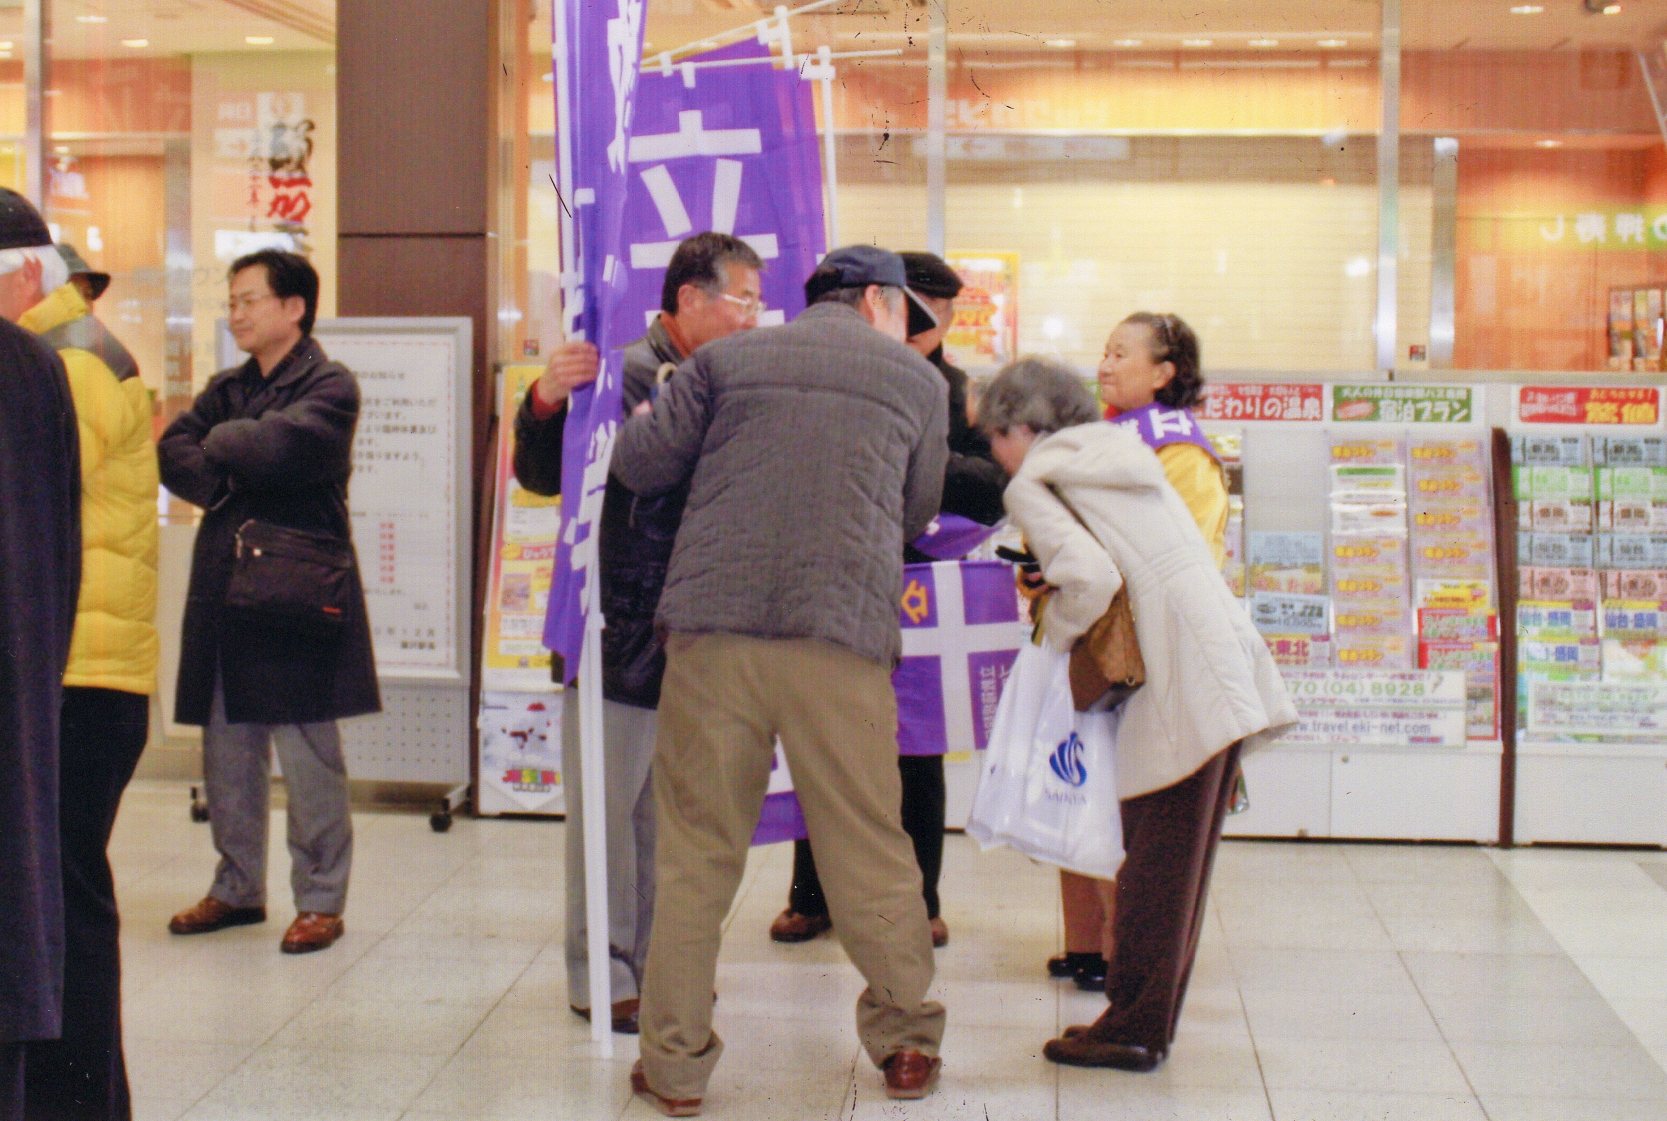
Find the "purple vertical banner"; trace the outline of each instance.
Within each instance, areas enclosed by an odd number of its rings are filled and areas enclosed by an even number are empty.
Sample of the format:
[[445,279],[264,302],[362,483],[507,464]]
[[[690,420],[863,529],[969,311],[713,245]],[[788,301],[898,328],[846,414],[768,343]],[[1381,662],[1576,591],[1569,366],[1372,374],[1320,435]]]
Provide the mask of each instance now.
[[[762,327],[789,320],[804,308],[803,284],[825,251],[823,185],[811,83],[801,79],[797,68],[782,70],[766,63],[709,69],[655,68],[652,58],[641,77],[629,151],[630,181],[624,220],[624,240],[629,248],[629,287],[622,313],[639,333],[661,307],[664,272],[680,240],[708,230],[731,234],[747,242],[764,261],[763,294],[768,310],[759,320]],[[690,63],[770,57],[769,48],[752,41],[695,56]]]
[[563,661],[566,680],[575,676],[597,562],[597,535],[609,461],[622,407],[622,348],[642,333],[642,324],[621,313],[629,284],[628,256],[623,236],[632,124],[644,32],[645,0],[566,0],[555,5],[557,77],[558,162],[562,172],[559,203],[572,218],[563,229],[573,234],[574,270],[563,277],[564,325],[568,338],[593,341],[603,356],[598,382],[571,395],[564,428],[563,507],[544,642]]

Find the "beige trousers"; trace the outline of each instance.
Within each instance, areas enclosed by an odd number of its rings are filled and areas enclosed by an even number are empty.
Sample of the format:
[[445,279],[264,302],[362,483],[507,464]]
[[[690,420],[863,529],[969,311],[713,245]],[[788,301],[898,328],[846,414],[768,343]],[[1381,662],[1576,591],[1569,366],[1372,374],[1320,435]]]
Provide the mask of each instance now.
[[856,1002],[858,1038],[876,1066],[904,1049],[936,1056],[944,1028],[944,1008],[925,999],[934,971],[929,927],[912,845],[901,825],[896,703],[887,669],[831,643],[713,634],[670,637],[652,778],[657,813],[656,904],[641,1000],[641,1056],[647,1080],[656,1092],[671,1098],[702,1098],[723,1044],[711,1027],[714,982],[722,925],[740,882],[767,786],[775,739],[781,740],[814,849],[823,855],[821,877],[835,932],[869,986]]

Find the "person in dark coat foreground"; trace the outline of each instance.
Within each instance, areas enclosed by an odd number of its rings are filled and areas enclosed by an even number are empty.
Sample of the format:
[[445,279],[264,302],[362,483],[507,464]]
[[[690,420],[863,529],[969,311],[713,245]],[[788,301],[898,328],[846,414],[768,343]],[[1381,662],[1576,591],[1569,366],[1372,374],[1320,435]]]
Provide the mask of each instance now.
[[[62,682],[75,621],[81,574],[79,438],[71,396],[61,359],[27,332],[0,320],[0,1121],[23,1118],[25,1043],[58,1038],[61,1031],[64,933],[59,847],[58,753]],[[0,214],[0,251],[16,251],[8,214]]]
[[338,719],[380,711],[380,702],[368,619],[357,571],[352,572],[352,598],[333,634],[298,631],[225,607],[240,529],[251,520],[352,543],[347,497],[360,395],[354,374],[328,358],[311,334],[318,298],[318,275],[300,255],[268,249],[237,260],[230,270],[229,329],[250,361],[216,375],[188,411],[171,423],[158,446],[163,483],[172,493],[205,509],[196,540],[182,634],[175,721],[204,727],[204,767],[214,844],[222,857],[209,895],[169,923],[174,934],[198,934],[265,920],[265,873],[271,744],[276,744],[287,788],[293,889],[298,914],[280,945],[289,954],[323,950],[341,936],[353,841]]
[[[968,414],[968,375],[947,361],[943,344],[954,315],[954,301],[964,284],[945,260],[929,252],[902,252],[909,286],[925,307],[910,305],[907,345],[937,366],[948,387],[949,453],[940,512],[962,516],[991,526],[1006,516],[1001,497],[1008,476],[993,459],[988,439],[971,424]],[[939,889],[947,799],[943,755],[899,755],[899,768],[903,786],[902,821],[911,838],[923,879],[923,890],[935,948],[947,945],[950,933],[940,914]],[[789,943],[806,941],[830,929],[831,920],[809,840],[795,841],[794,870],[788,907],[771,923],[771,939]],[[906,544],[904,559],[906,564],[929,563],[935,559]]]

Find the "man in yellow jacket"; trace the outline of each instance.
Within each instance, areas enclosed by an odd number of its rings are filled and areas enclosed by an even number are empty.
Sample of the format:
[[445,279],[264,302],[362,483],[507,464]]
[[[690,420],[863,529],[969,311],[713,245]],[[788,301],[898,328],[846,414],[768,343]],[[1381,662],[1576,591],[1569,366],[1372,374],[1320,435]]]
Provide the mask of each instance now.
[[74,332],[60,330],[90,315],[90,306],[73,284],[40,216],[22,196],[0,188],[0,247],[0,293],[0,315],[48,341],[58,352],[68,375],[79,428],[83,532],[83,572],[61,710],[59,824],[64,900],[64,1008],[62,1038],[28,1044],[24,1063],[27,1116],[127,1119],[131,1112],[121,1038],[118,915],[106,849],[121,797],[145,745],[159,651],[156,629],[158,471],[147,393],[136,375],[121,380],[95,352],[73,344]]

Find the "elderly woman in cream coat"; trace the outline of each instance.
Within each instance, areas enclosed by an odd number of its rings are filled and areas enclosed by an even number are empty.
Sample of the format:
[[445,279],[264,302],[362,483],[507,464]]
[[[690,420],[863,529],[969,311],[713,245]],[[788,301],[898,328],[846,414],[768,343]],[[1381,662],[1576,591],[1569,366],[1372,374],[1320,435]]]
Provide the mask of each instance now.
[[1106,612],[1116,591],[1126,583],[1146,673],[1146,683],[1125,702],[1118,730],[1117,771],[1127,857],[1119,874],[1114,948],[1106,979],[1110,1007],[1092,1026],[1071,1028],[1044,1049],[1053,1062],[1141,1071],[1158,1066],[1172,1042],[1198,942],[1210,869],[1238,772],[1240,754],[1295,723],[1296,715],[1269,652],[1222,578],[1195,520],[1150,448],[1132,432],[1099,421],[1094,402],[1074,373],[1041,360],[1027,358],[1001,371],[981,401],[980,420],[998,460],[1013,476],[1004,500],[1051,585],[1040,626],[1044,642],[1066,651]]

